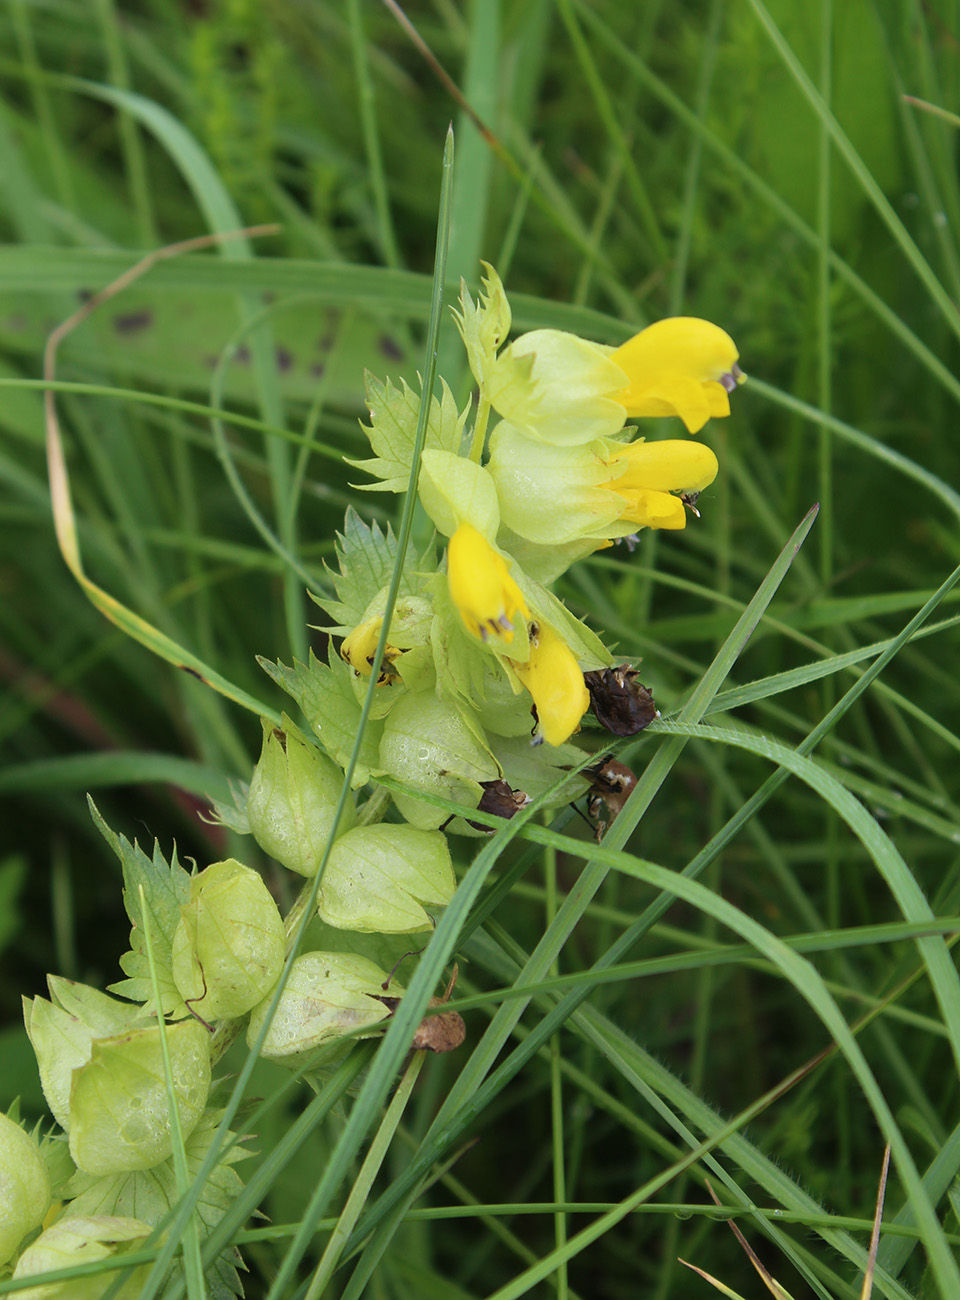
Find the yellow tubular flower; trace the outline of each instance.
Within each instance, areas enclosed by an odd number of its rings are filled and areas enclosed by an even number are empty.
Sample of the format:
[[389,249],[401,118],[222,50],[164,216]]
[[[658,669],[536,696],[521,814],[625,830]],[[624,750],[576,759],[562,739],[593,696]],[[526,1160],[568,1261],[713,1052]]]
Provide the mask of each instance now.
[[544,740],[555,746],[562,744],[578,729],[580,721],[590,705],[590,699],[579,664],[568,646],[547,623],[530,624],[530,656],[526,663],[511,661],[511,667],[533,698]]
[[513,620],[518,613],[527,618],[529,613],[520,589],[510,574],[504,559],[471,524],[461,523],[448,543],[447,564],[449,593],[467,629],[475,636],[485,641],[491,634],[508,643],[513,639]]
[[693,317],[673,317],[654,323],[611,353],[609,358],[627,374],[630,386],[610,396],[625,408],[628,417],[652,417],[678,415],[692,434],[698,432],[712,416],[722,417],[730,414],[728,394],[747,378],[737,365],[738,351],[730,335],[712,323]]
[[[383,622],[383,616],[372,616],[359,625],[343,640],[340,650],[341,657],[361,676],[370,677]],[[385,648],[377,685],[397,681],[397,674],[390,669],[393,662],[401,653],[400,649],[388,643]]]
[[[683,529],[687,523],[683,497],[692,498],[716,479],[719,466],[714,452],[704,444],[665,440],[653,442],[640,442],[624,447],[611,461],[612,468],[625,465],[624,472],[601,486],[622,497],[627,503],[620,516],[621,520],[643,527],[662,529]],[[684,497],[671,495],[676,492],[684,493]]]

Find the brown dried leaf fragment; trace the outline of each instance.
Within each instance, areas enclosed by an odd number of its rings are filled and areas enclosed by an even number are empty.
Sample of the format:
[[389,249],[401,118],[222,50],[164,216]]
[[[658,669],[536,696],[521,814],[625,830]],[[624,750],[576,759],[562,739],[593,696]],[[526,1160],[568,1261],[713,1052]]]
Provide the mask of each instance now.
[[[415,1032],[411,1044],[412,1050],[429,1050],[439,1054],[453,1051],[465,1041],[466,1027],[462,1017],[456,1011],[448,1011],[437,1015],[426,1015]],[[443,997],[431,997],[427,1007],[431,1009],[447,1004],[456,982],[459,968],[454,964],[452,976]],[[398,997],[383,995],[378,998],[391,1012],[395,1012],[401,1001]]]

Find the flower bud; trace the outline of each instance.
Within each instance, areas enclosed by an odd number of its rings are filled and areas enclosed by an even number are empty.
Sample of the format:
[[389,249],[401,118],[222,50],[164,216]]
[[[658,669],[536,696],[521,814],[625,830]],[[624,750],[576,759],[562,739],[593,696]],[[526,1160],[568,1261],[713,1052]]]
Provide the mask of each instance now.
[[50,1181],[36,1141],[18,1123],[0,1112],[0,1268],[13,1258],[22,1239],[41,1225],[51,1201]]
[[[383,623],[383,615],[373,615],[363,621],[344,638],[340,649],[341,657],[353,668],[355,673],[364,678],[370,678]],[[378,676],[378,685],[387,685],[396,682],[398,677],[392,666],[401,653],[400,649],[388,642],[385,646]]]
[[[375,721],[384,718],[411,686],[415,689],[425,668],[433,668],[429,643],[434,614],[432,602],[421,596],[400,594],[394,605],[386,644],[369,717]],[[341,645],[340,655],[353,669],[350,682],[355,699],[362,705],[366,697],[374,658],[381,632],[390,589],[384,586],[365,609],[362,619],[347,635]]]
[[[153,1228],[136,1218],[94,1215],[63,1218],[44,1231],[24,1252],[17,1264],[13,1277],[19,1279],[135,1252],[151,1234]],[[113,1270],[97,1275],[41,1284],[16,1292],[22,1300],[99,1300],[116,1284],[118,1273]],[[142,1263],[128,1274],[122,1286],[113,1293],[115,1300],[137,1300],[151,1265]]]
[[[294,1068],[320,1047],[347,1046],[358,1037],[371,1036],[364,1032],[392,1014],[379,998],[387,985],[395,992],[399,988],[378,965],[364,957],[342,952],[308,952],[295,959],[261,1049],[262,1055]],[[270,994],[252,1012],[247,1033],[247,1044],[252,1047],[261,1031],[271,1000]],[[337,1044],[344,1035],[350,1035],[345,1044]]]
[[[476,809],[482,793],[479,782],[497,780],[501,775],[498,765],[456,708],[437,697],[433,690],[407,694],[387,718],[380,747],[380,761],[385,772],[414,790],[438,795]],[[414,797],[395,793],[394,800],[402,815],[415,827],[434,830],[449,817],[447,813],[423,803]]]
[[53,1002],[41,998],[23,999],[25,1024],[38,1064],[42,1089],[48,1105],[59,1125],[68,1133],[70,1126],[70,1094],[73,1071],[90,1060],[93,1039],[122,1033],[137,1025],[150,1023],[150,1018],[144,1015],[142,1007],[118,1000],[91,987],[49,975],[48,984]]
[[190,903],[181,908],[181,918],[172,942],[172,975],[178,991],[191,1011],[204,1022],[240,1016],[252,1008],[275,983],[284,964],[285,936],[282,917],[259,873],[232,859],[211,865],[191,880]]
[[509,333],[512,317],[511,310],[502,283],[496,270],[487,262],[482,262],[486,275],[483,279],[483,289],[478,304],[474,304],[465,282],[461,280],[460,309],[454,315],[467,352],[470,368],[481,389],[495,361],[497,352]]
[[431,918],[420,904],[446,905],[453,896],[456,884],[446,839],[438,830],[419,830],[409,825],[383,824],[355,828],[335,842],[322,879],[317,909],[322,920],[338,928],[363,932],[402,933],[432,928]]
[[[248,794],[247,815],[251,831],[262,848],[283,865],[307,878],[315,875],[327,842],[333,830],[333,815],[339,798],[343,777],[339,768],[317,748],[302,738],[292,723],[285,716],[283,731],[263,720],[264,740],[260,759],[255,769]],[[356,816],[353,798],[348,796],[337,831],[341,834],[352,826]]]
[[[100,1175],[152,1168],[172,1155],[172,1136],[159,1026],[93,1040],[89,1061],[72,1072],[69,1109],[69,1150],[77,1166],[89,1174]],[[197,1020],[186,1020],[165,1029],[182,1137],[189,1137],[205,1108],[211,1080],[208,1033]]]

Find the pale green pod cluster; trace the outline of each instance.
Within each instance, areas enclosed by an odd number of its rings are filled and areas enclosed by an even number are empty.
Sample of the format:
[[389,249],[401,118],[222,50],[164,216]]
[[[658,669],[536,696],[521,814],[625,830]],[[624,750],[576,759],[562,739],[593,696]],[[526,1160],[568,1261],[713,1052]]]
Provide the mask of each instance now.
[[232,858],[209,866],[191,880],[189,904],[181,909],[181,918],[172,943],[172,974],[178,990],[191,1012],[204,1022],[241,1016],[251,1009],[277,980],[284,961],[285,937],[282,917],[260,874]]
[[[77,1166],[92,1175],[151,1168],[172,1154],[172,1131],[159,1027],[136,1006],[111,998],[90,987],[50,977],[51,1002],[40,998],[24,999],[26,1029],[38,1061],[43,1089],[50,1109],[69,1137],[70,1153]],[[165,1028],[181,1131],[188,1136],[206,1106],[211,1076],[207,1030],[191,1019]]]
[[[250,830],[262,848],[284,866],[306,877],[315,875],[333,828],[334,817],[344,776],[337,766],[314,745],[303,739],[288,719],[284,718],[284,729],[278,729],[265,721],[262,751],[251,781],[246,809]],[[341,815],[338,830],[342,834],[355,822],[356,814],[352,796],[348,796]]]
[[[295,1069],[322,1048],[335,1049],[346,1036],[348,1045],[357,1038],[364,1036],[391,1013],[382,999],[388,987],[393,995],[403,992],[378,965],[362,956],[339,952],[308,952],[295,959],[261,1048],[262,1055]],[[273,997],[269,994],[251,1015],[247,1033],[248,1045],[253,1046],[259,1037]]]
[[0,1269],[13,1257],[24,1238],[39,1227],[49,1207],[51,1199],[50,1180],[37,1143],[20,1125],[6,1115],[0,1113]]
[[[101,1215],[63,1217],[46,1230],[23,1252],[12,1275],[17,1281],[56,1270],[123,1256],[139,1249],[152,1232],[151,1226],[136,1218]],[[42,1284],[17,1291],[17,1296],[29,1300],[99,1300],[116,1286],[118,1273],[111,1270],[98,1275]],[[119,1288],[111,1292],[115,1300],[137,1300],[150,1268],[150,1264],[141,1264],[132,1270]]]

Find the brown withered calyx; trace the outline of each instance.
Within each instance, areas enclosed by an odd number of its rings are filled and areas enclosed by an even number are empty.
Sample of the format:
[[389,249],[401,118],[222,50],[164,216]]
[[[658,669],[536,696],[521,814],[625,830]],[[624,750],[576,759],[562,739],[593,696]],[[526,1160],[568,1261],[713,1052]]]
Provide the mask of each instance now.
[[[424,1017],[414,1034],[411,1044],[412,1050],[428,1050],[438,1054],[453,1051],[465,1041],[466,1027],[462,1017],[456,1011],[447,1011],[436,1015],[428,1015]],[[431,1009],[444,1005],[448,1002],[457,978],[458,968],[454,966],[450,982],[442,998],[432,997],[427,1006]],[[387,995],[382,995],[377,998],[394,1014],[402,999]]]
[[[477,806],[477,810],[507,820],[511,818],[531,801],[530,796],[523,791],[514,789],[503,779],[481,782],[483,793]],[[469,826],[483,833],[492,834],[495,828],[484,823],[465,818]],[[453,818],[453,814],[441,825],[440,830],[445,830]]]
[[[637,782],[637,777],[631,768],[611,756],[607,756],[597,765],[584,770],[584,775],[591,777],[591,786],[587,793],[587,811],[595,823],[596,838],[599,842],[609,825],[616,819]],[[608,815],[604,816],[604,809]]]
[[590,696],[592,709],[599,723],[613,734],[624,737],[636,734],[660,716],[650,690],[639,682],[637,672],[629,663],[618,666],[584,673],[584,680]]

